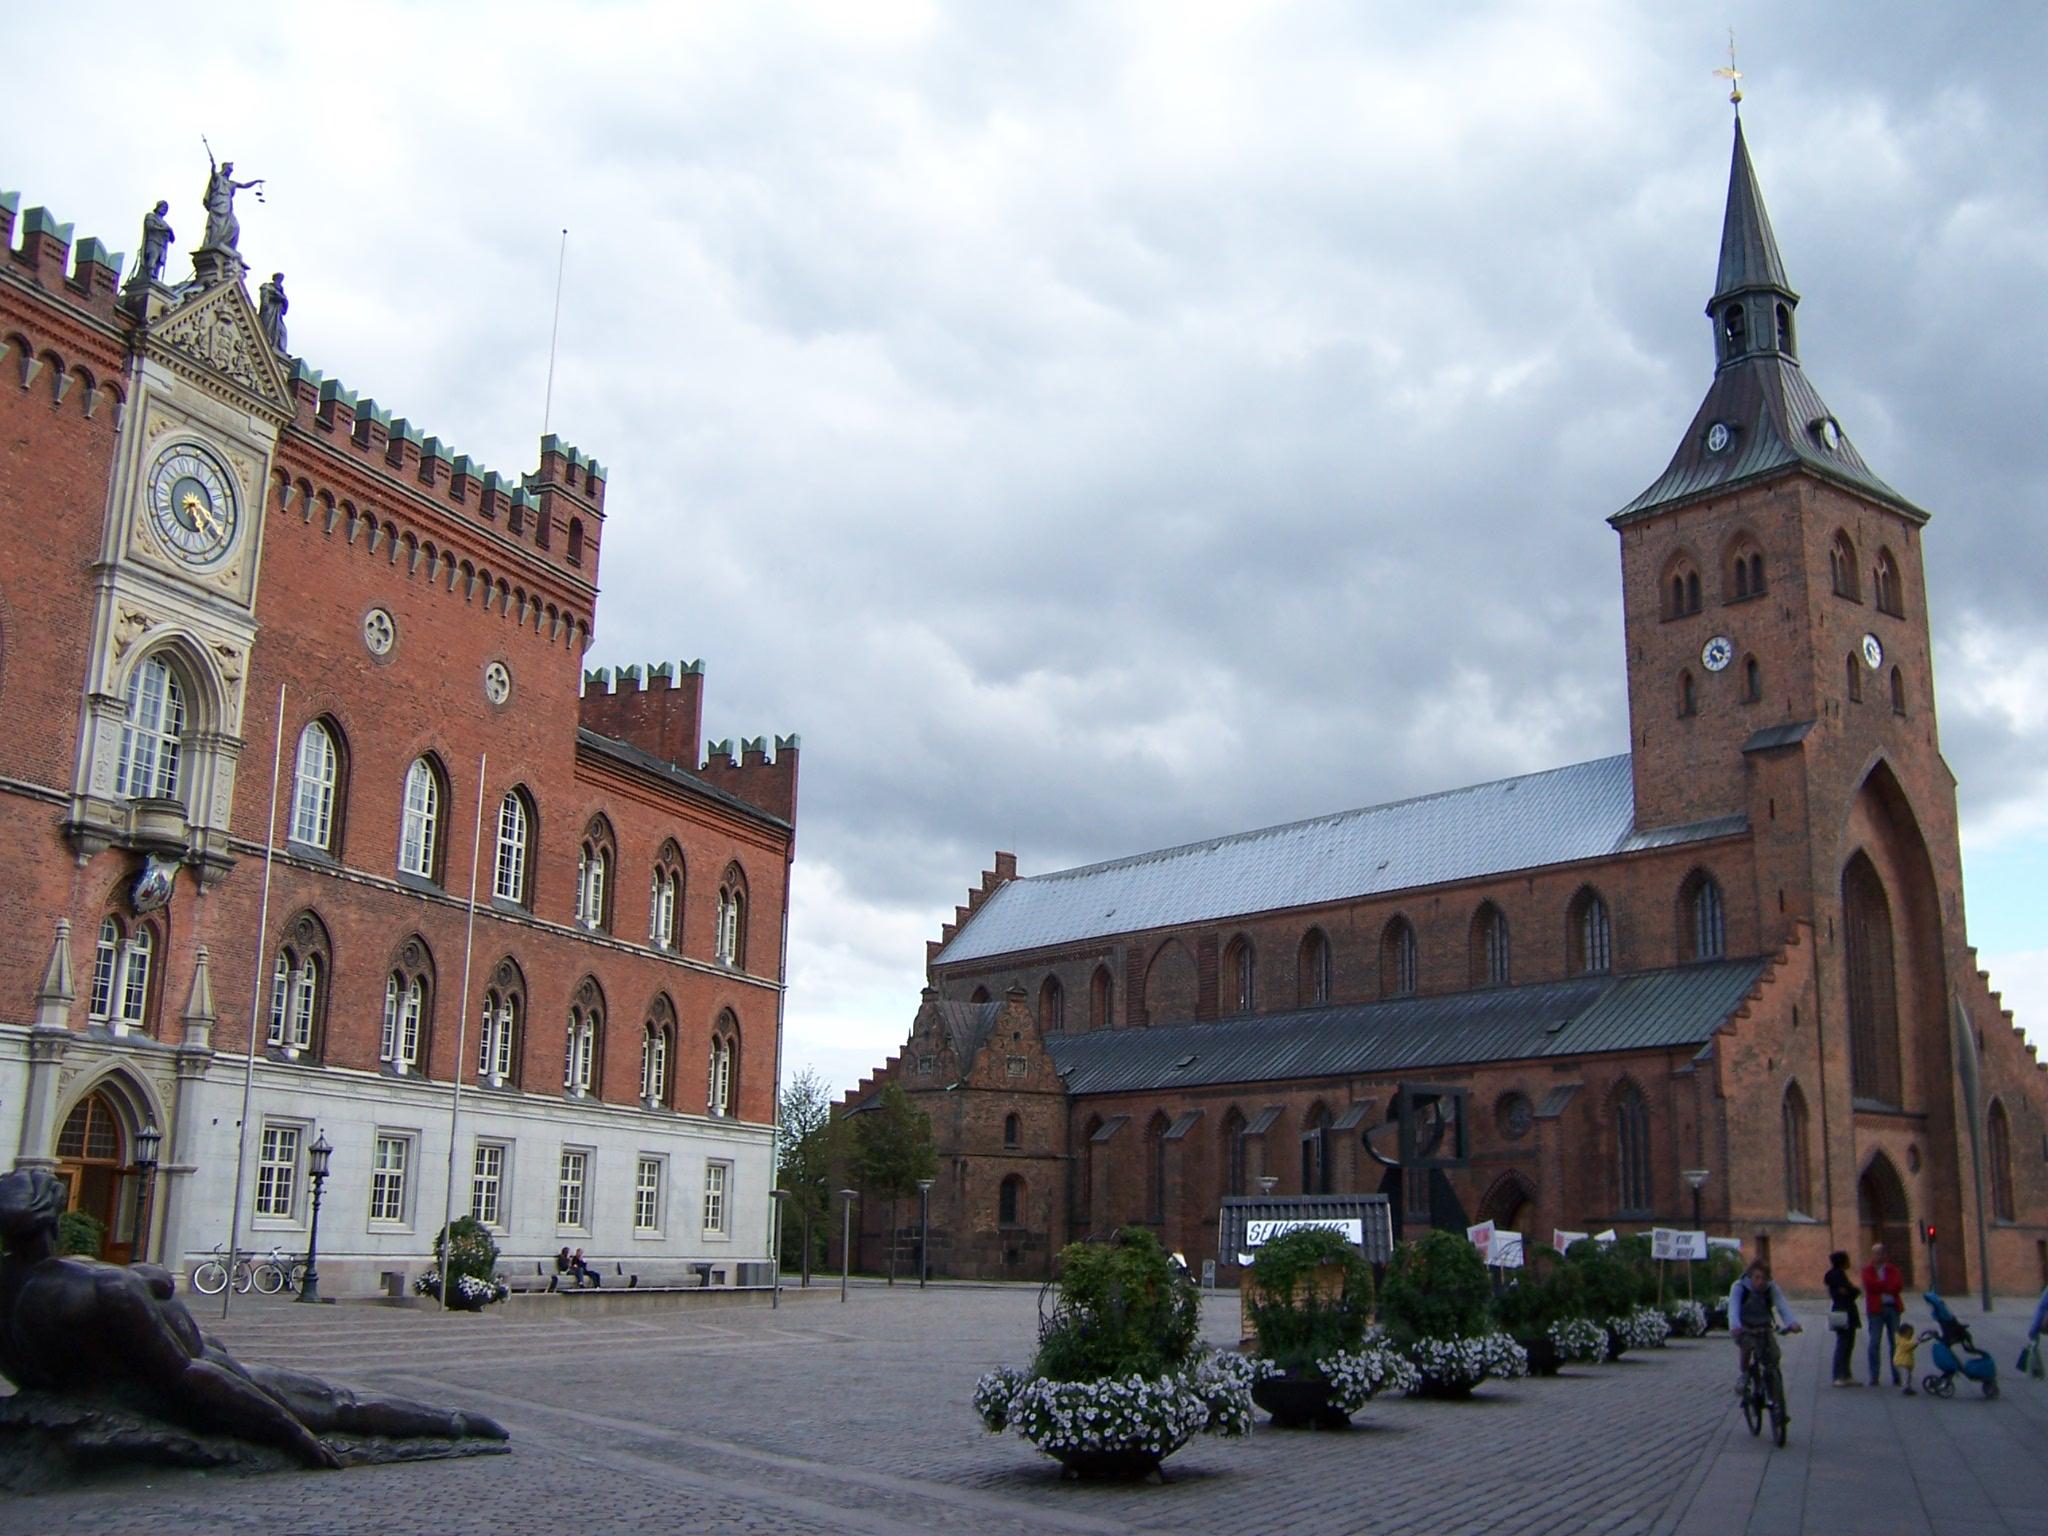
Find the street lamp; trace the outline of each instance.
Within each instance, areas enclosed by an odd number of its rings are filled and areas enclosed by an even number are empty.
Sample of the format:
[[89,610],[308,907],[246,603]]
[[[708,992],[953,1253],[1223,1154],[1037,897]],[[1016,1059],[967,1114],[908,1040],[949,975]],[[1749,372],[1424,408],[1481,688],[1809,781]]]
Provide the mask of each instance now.
[[847,1302],[850,1270],[850,1253],[851,1249],[850,1230],[851,1205],[859,1193],[855,1189],[848,1188],[838,1191],[844,1202],[843,1213],[841,1303]]
[[146,1220],[148,1192],[157,1168],[162,1136],[154,1122],[150,1120],[137,1135],[135,1159],[137,1178],[134,1217],[134,1240],[131,1246],[131,1260],[146,1262],[148,1257],[148,1231]]
[[780,1277],[782,1270],[782,1244],[785,1205],[790,1193],[787,1189],[772,1188],[769,1192],[773,1204],[774,1222],[772,1262],[771,1311],[779,1308]]
[[[324,1184],[329,1174],[329,1164],[333,1150],[322,1132],[309,1149],[309,1171],[312,1188],[311,1219],[307,1260],[304,1278],[296,1300],[300,1302],[318,1302],[322,1300],[318,1293],[317,1254],[318,1227]],[[447,1258],[445,1251],[442,1257],[445,1291]]]
[[929,1195],[935,1181],[931,1178],[922,1178],[916,1181],[920,1192],[921,1206],[920,1251],[920,1290],[926,1289],[928,1274]]
[[1693,1214],[1695,1231],[1703,1228],[1702,1209],[1702,1189],[1710,1176],[1710,1169],[1691,1169],[1682,1171],[1682,1176],[1693,1191]]
[[1279,1182],[1277,1175],[1266,1174],[1259,1176],[1257,1181],[1262,1195],[1270,1197]]

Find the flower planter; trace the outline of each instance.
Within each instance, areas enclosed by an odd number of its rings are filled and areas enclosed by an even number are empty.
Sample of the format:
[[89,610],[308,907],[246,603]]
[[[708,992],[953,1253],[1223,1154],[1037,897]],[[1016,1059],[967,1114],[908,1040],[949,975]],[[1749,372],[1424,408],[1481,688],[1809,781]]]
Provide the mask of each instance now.
[[1251,1388],[1253,1401],[1271,1416],[1275,1427],[1341,1429],[1350,1426],[1350,1415],[1334,1406],[1334,1385],[1322,1376],[1288,1372],[1265,1377],[1254,1382]]
[[1607,1341],[1606,1360],[1611,1363],[1620,1360],[1629,1346],[1617,1329],[1610,1324],[1606,1327]]
[[1121,1449],[1072,1449],[1049,1452],[1061,1463],[1067,1477],[1078,1480],[1131,1481],[1164,1477],[1161,1467],[1164,1453],[1147,1449],[1125,1448]]
[[1528,1355],[1530,1374],[1547,1377],[1555,1375],[1563,1362],[1563,1357],[1556,1344],[1547,1335],[1542,1337],[1517,1339]]

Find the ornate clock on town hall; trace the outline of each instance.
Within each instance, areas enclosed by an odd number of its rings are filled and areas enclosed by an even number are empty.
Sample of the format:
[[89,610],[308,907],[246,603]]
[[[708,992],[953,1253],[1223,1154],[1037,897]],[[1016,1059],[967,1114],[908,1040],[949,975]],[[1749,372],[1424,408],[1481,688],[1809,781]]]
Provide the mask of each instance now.
[[1726,636],[1717,635],[1708,640],[1702,650],[1701,657],[1702,665],[1710,672],[1718,673],[1726,668],[1734,657],[1734,648],[1732,640]]
[[221,560],[233,544],[239,525],[239,509],[232,478],[207,450],[185,442],[165,449],[150,468],[148,484],[148,514],[157,537],[170,554],[192,566],[209,566]]

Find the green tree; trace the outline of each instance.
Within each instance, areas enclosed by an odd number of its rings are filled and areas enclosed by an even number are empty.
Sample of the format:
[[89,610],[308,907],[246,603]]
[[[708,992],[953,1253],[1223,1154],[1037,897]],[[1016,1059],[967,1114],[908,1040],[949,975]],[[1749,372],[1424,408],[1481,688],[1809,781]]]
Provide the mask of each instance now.
[[839,1125],[831,1116],[832,1100],[827,1082],[808,1066],[791,1077],[781,1097],[778,1186],[787,1191],[782,1228],[782,1265],[800,1267],[806,1283],[828,1229],[834,1166],[841,1160]]
[[892,1081],[884,1087],[877,1106],[854,1117],[854,1166],[857,1183],[865,1198],[881,1198],[887,1202],[889,1217],[889,1282],[893,1284],[896,1267],[897,1206],[900,1199],[916,1193],[919,1180],[936,1176],[937,1160],[929,1117],[914,1106],[900,1084]]

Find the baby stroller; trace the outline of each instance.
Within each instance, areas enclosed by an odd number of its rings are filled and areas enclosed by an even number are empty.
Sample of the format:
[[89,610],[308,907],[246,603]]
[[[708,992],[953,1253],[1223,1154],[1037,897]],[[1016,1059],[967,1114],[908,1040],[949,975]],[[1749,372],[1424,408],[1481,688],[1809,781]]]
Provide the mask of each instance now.
[[1985,1398],[1994,1400],[1999,1394],[1995,1362],[1989,1354],[1975,1346],[1968,1327],[1960,1322],[1937,1293],[1929,1291],[1924,1294],[1938,1328],[1922,1331],[1922,1341],[1932,1343],[1931,1358],[1938,1372],[1923,1377],[1922,1387],[1928,1394],[1946,1398],[1954,1395],[1956,1374],[1978,1383]]

